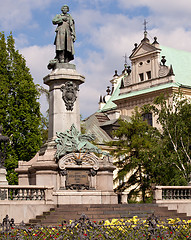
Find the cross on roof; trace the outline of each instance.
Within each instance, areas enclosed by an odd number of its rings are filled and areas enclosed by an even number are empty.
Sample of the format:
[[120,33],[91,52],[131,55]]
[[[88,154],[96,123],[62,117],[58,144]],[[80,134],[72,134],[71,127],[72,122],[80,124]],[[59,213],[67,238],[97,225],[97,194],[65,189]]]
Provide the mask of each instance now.
[[123,56],[125,59],[125,64],[127,64],[127,54],[125,52],[125,56]]
[[144,19],[144,24],[143,22],[144,28],[145,33],[147,30],[147,25],[148,21],[147,23],[146,19]]

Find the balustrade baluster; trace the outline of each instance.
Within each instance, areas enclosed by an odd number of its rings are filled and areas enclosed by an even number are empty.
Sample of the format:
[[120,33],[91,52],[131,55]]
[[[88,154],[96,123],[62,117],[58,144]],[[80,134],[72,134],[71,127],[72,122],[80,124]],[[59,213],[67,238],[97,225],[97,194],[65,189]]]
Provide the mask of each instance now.
[[38,190],[38,189],[35,189],[36,193],[36,199],[37,201],[39,197]]
[[11,189],[8,189],[8,200],[11,200]]
[[19,190],[13,188],[12,191],[12,199],[15,200],[19,200]]
[[27,187],[26,192],[25,199],[28,200],[30,200],[29,195],[29,189]]
[[176,190],[176,199],[179,199],[180,195],[180,189],[176,189],[175,192]]
[[31,189],[31,200],[35,200],[34,197],[34,189]]
[[44,189],[39,190],[41,191],[41,200],[45,200],[45,194]]
[[191,198],[190,193],[190,189],[188,189],[188,199],[190,199]]
[[167,190],[168,199],[172,199],[172,193],[170,189]]
[[187,199],[187,189],[182,190],[184,191],[184,199]]
[[24,189],[21,189],[21,200],[25,200],[24,191]]
[[185,189],[181,189],[181,199],[184,199],[184,194],[185,196],[184,190]]
[[179,199],[179,189],[175,189],[176,195],[175,194],[175,199]]
[[172,195],[172,199],[175,199],[176,195],[176,190],[172,189],[171,191]]
[[29,200],[32,200],[32,190],[31,189],[27,190],[29,191]]
[[164,189],[162,189],[162,199],[166,199],[166,190]]
[[182,189],[182,199],[186,198],[185,197],[185,191],[186,190]]
[[21,198],[21,189],[14,189],[15,195],[15,196],[17,199],[18,200],[22,199]]

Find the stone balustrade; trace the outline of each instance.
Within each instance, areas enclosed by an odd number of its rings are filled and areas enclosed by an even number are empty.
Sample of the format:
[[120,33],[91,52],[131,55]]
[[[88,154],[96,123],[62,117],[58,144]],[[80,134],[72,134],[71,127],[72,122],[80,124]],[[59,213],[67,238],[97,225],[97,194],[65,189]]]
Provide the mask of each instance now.
[[26,186],[12,185],[0,185],[0,201],[10,200],[13,201],[46,201],[44,202],[52,201],[53,187],[36,186],[30,185]]
[[48,211],[55,206],[53,194],[53,187],[40,186],[34,185],[0,185],[0,222],[2,221],[5,215],[9,215],[12,218],[14,218],[16,223],[21,223],[19,222],[24,221],[26,223],[30,220],[28,219],[33,219],[38,215],[42,215],[43,213]]
[[191,199],[191,186],[156,186],[155,190],[154,191],[154,197],[155,201],[162,200],[182,200]]
[[159,206],[163,206],[168,207],[168,210],[175,210],[179,213],[185,213],[188,215],[186,216],[191,216],[191,186],[156,186],[154,190],[154,202],[158,204]]

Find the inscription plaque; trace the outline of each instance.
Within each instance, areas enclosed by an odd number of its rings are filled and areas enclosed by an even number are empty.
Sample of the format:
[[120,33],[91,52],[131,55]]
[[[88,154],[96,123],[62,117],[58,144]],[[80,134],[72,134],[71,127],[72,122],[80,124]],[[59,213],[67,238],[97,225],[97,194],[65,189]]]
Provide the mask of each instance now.
[[89,182],[88,177],[89,171],[83,170],[67,170],[66,183],[66,189],[72,189],[70,190],[81,189],[89,189]]

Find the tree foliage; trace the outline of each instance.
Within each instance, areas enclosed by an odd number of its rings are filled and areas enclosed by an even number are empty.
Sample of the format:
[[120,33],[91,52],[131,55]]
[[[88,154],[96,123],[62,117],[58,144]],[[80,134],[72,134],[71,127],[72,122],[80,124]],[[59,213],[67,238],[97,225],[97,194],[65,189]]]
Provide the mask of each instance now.
[[[152,105],[143,106],[140,110],[136,109],[129,122],[120,120],[120,128],[114,132],[114,136],[118,139],[109,143],[109,145],[113,147],[112,153],[116,159],[115,164],[119,170],[116,179],[114,180],[120,183],[116,191],[123,191],[126,189],[130,189],[129,198],[133,195],[137,195],[141,192],[142,201],[145,202],[147,193],[151,192],[152,188],[152,184],[157,185],[186,185],[190,182],[191,172],[191,104],[189,100],[184,97],[179,93],[165,98],[164,95],[157,97]],[[143,121],[142,113],[147,113],[152,112],[156,117],[157,121],[161,127],[160,131],[153,127],[148,125],[147,121]],[[121,183],[121,178],[124,181]]]
[[[127,188],[131,189],[129,196],[141,194],[142,200],[144,203],[146,200],[146,194],[151,191],[151,186],[153,182],[154,176],[153,164],[155,163],[155,152],[154,154],[155,147],[158,143],[160,134],[157,129],[152,127],[145,121],[143,121],[141,113],[136,109],[131,118],[130,122],[119,120],[120,127],[114,132],[114,136],[119,140],[110,142],[109,145],[114,147],[112,153],[115,157],[117,159],[114,163],[118,169],[118,174],[114,181],[118,181],[123,178],[123,183],[119,185],[117,191],[123,191]],[[128,179],[127,175],[131,175]]]
[[26,65],[26,61],[19,52],[15,48],[14,40],[12,34],[11,34],[5,39],[4,33],[0,33],[0,123],[3,127],[3,134],[9,137],[10,141],[7,150],[7,157],[5,166],[6,166],[8,174],[8,179],[10,184],[15,184],[17,180],[16,174],[13,169],[17,166],[18,160],[29,161],[36,153],[39,149],[42,141],[41,136],[41,123],[40,106],[38,102],[39,93],[32,79],[29,69]]
[[162,95],[156,98],[153,105],[149,107],[157,117],[157,122],[161,125],[162,129],[163,149],[167,148],[166,149],[166,154],[168,157],[169,165],[174,166],[178,170],[179,174],[179,178],[187,182],[188,183],[191,179],[191,175],[190,177],[191,171],[191,105],[190,100],[185,97],[179,92],[179,93],[166,97]]

